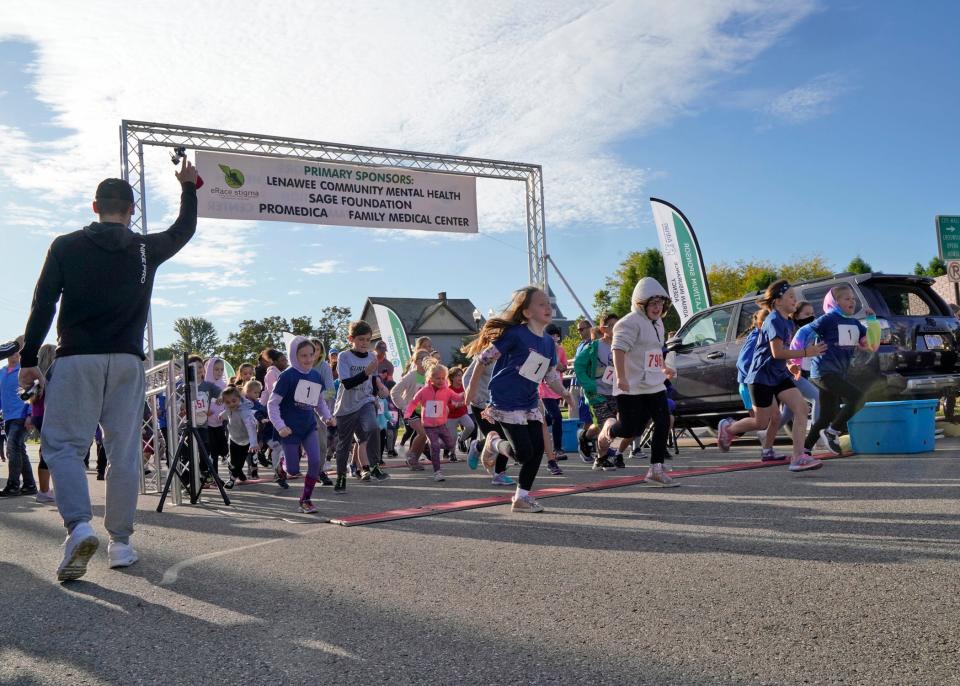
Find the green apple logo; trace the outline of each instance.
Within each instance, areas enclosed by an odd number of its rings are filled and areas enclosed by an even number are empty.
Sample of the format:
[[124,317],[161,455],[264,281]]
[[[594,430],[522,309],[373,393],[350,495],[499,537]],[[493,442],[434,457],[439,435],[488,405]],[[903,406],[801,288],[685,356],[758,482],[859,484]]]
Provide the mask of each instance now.
[[231,168],[226,165],[220,164],[219,167],[224,174],[225,182],[231,188],[237,189],[243,186],[245,179],[243,173],[238,169]]

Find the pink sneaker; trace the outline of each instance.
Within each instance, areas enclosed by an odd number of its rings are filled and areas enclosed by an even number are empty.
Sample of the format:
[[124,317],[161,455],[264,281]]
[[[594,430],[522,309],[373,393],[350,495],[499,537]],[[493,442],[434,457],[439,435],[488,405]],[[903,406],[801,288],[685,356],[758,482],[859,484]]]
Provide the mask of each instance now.
[[819,460],[807,455],[792,458],[789,468],[789,471],[796,472],[820,469],[824,464]]
[[719,449],[723,452],[728,452],[732,443],[733,437],[728,428],[733,422],[732,418],[727,418],[720,421],[718,425],[717,438],[717,444]]

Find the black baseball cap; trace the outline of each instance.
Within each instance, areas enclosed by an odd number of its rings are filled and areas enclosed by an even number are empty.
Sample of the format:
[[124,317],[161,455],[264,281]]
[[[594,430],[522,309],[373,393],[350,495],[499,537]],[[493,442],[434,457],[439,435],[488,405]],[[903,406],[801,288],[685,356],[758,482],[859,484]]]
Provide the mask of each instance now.
[[95,198],[97,200],[108,200],[112,199],[125,201],[134,204],[134,195],[132,187],[127,181],[117,178],[109,178],[102,181],[97,188]]

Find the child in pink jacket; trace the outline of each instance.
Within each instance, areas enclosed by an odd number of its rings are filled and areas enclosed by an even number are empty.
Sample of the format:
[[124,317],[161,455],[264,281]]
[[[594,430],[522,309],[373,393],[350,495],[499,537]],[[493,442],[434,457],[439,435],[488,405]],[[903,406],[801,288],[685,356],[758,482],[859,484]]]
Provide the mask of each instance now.
[[448,387],[448,370],[445,366],[438,364],[430,368],[426,384],[418,391],[405,409],[405,418],[410,419],[418,406],[422,406],[422,424],[430,445],[430,455],[434,471],[434,480],[439,482],[445,480],[440,467],[441,449],[455,450],[455,441],[446,425],[449,415],[449,409],[463,404],[464,394],[455,392]]

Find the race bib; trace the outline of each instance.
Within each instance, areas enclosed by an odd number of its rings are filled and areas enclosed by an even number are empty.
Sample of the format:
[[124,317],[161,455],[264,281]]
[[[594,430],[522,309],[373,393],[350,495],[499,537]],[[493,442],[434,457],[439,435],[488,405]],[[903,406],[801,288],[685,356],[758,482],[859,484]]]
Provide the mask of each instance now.
[[616,374],[615,367],[611,365],[606,366],[603,374],[601,378],[602,382],[611,386],[616,384]]
[[294,394],[294,400],[298,403],[313,406],[317,405],[318,399],[322,393],[322,385],[302,378],[297,385]]
[[424,405],[424,418],[434,419],[442,417],[443,411],[443,402],[436,400],[428,400]]
[[550,359],[544,356],[535,351],[530,351],[529,355],[519,369],[520,376],[533,382],[539,384],[544,378],[550,367]]
[[194,402],[196,421],[196,425],[205,425],[207,422],[207,414],[209,410],[209,404],[208,395],[205,393],[198,393],[198,395]]
[[664,366],[663,355],[662,349],[658,349],[648,350],[644,355],[644,367],[646,371],[662,371]]
[[842,347],[853,347],[857,345],[860,337],[857,325],[841,324],[838,327],[838,344]]
[[397,411],[391,410],[390,412],[389,410],[390,421],[392,424],[396,424],[399,420],[399,414]]

